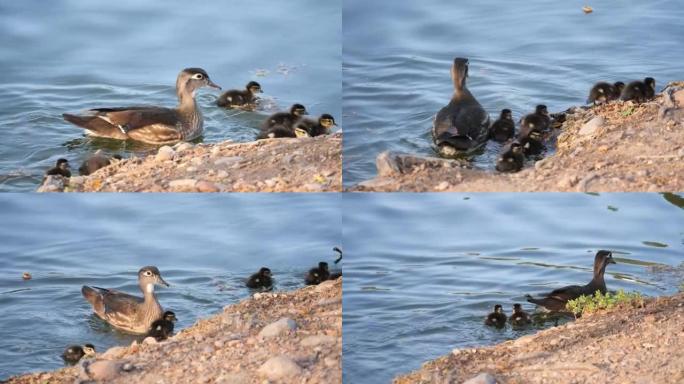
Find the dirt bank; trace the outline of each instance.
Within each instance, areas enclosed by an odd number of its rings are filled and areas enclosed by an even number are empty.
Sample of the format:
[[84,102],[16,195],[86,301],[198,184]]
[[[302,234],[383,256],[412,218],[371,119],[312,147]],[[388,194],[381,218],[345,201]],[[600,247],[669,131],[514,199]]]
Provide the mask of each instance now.
[[261,293],[234,305],[227,306],[223,312],[207,319],[197,321],[193,326],[183,330],[167,341],[149,344],[145,342],[127,347],[115,347],[98,356],[96,360],[88,360],[80,366],[10,378],[8,383],[72,383],[97,377],[109,383],[227,383],[240,384],[274,382],[281,383],[342,383],[342,278],[292,292]]
[[226,142],[214,144],[198,144],[182,143],[172,147],[161,147],[158,153],[142,158],[135,157],[116,162],[86,177],[71,177],[67,184],[60,176],[48,178],[37,191],[42,192],[59,192],[64,191],[87,192],[277,192],[314,192],[341,191],[341,149],[342,133],[311,138],[291,139],[271,139],[245,143]]
[[631,102],[616,102],[587,109],[575,108],[572,113],[566,114],[566,121],[552,134],[551,147],[558,146],[555,154],[535,163],[528,161],[524,170],[514,174],[507,174],[470,168],[462,162],[430,157],[423,157],[385,152],[379,155],[376,161],[379,176],[352,187],[351,191],[458,191],[469,192],[568,191],[591,192],[631,191],[668,192],[684,190],[684,82],[676,82],[669,85],[654,101],[638,105]]
[[420,370],[395,379],[395,384],[418,383],[460,383],[480,375],[481,383],[515,384],[520,383],[551,383],[555,384],[574,383],[684,383],[684,356],[681,352],[684,348],[684,293],[673,296],[647,300],[643,308],[618,309],[589,315],[565,325],[545,330],[491,347],[456,350],[451,354],[424,364]]

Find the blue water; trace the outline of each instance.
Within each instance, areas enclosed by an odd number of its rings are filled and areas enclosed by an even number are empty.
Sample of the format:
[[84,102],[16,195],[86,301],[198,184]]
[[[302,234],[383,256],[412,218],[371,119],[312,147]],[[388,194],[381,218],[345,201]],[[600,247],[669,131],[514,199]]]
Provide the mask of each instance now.
[[177,74],[185,67],[203,67],[214,81],[225,89],[243,88],[250,79],[260,82],[264,91],[265,110],[258,112],[225,111],[213,105],[220,92],[204,89],[197,95],[205,120],[204,142],[253,140],[261,123],[267,114],[297,102],[303,103],[313,114],[332,113],[341,125],[341,2],[337,0],[320,2],[311,0],[257,2],[245,0],[190,3],[178,0],[164,1],[52,1],[0,1],[0,126],[4,135],[0,145],[0,191],[34,191],[45,172],[59,157],[66,157],[77,167],[88,154],[98,149],[127,156],[133,153],[144,154],[154,148],[111,140],[84,137],[83,130],[61,120],[61,114],[90,108],[147,104],[172,107],[176,105],[175,82]]
[[[343,112],[345,117],[344,170],[344,185],[352,185],[375,176],[375,158],[381,151],[388,150],[432,156],[430,130],[433,117],[449,100],[453,91],[449,70],[453,58],[459,56],[470,58],[468,87],[494,119],[503,108],[512,108],[515,120],[533,110],[536,104],[544,103],[553,112],[584,103],[592,84],[600,80],[635,80],[649,75],[656,78],[658,91],[669,81],[682,80],[684,55],[680,39],[684,34],[684,8],[679,0],[667,0],[643,2],[599,0],[589,2],[595,11],[587,15],[582,12],[583,2],[513,1],[488,0],[472,1],[431,0],[425,1],[380,1],[346,0],[343,5]],[[473,160],[473,166],[484,169],[493,169],[494,159],[500,148],[498,144],[489,143],[484,153]]]
[[[588,283],[591,278],[594,255],[598,249],[612,250],[617,264],[607,267],[606,282],[609,290],[637,291],[649,296],[673,294],[684,278],[684,198],[654,194],[606,194],[598,196],[582,194],[403,194],[347,194],[343,200],[344,220],[343,241],[347,257],[343,302],[344,310],[344,383],[388,383],[394,376],[419,368],[423,362],[448,353],[454,348],[491,345],[537,331],[492,330],[482,324],[485,315],[499,302],[509,314],[513,303],[520,302],[528,312],[535,308],[524,300],[524,293],[540,294],[565,285]],[[667,266],[680,269],[668,272]]]
[[[138,194],[108,195],[49,195],[5,194],[0,197],[0,218],[4,226],[0,236],[0,341],[0,380],[23,372],[54,369],[63,366],[60,355],[66,345],[92,342],[101,353],[113,345],[130,344],[133,338],[110,328],[93,316],[90,305],[82,298],[80,290],[83,284],[112,288],[140,295],[137,283],[137,270],[144,265],[156,265],[171,288],[158,288],[158,299],[164,308],[172,309],[178,316],[177,329],[185,328],[198,320],[250,295],[243,280],[264,265],[272,269],[278,291],[303,287],[303,275],[320,261],[332,261],[337,255],[330,250],[341,243],[340,195],[326,194],[280,194],[276,195],[236,194],[217,196],[142,195]],[[31,273],[33,277],[30,281],[21,280],[23,271]]]

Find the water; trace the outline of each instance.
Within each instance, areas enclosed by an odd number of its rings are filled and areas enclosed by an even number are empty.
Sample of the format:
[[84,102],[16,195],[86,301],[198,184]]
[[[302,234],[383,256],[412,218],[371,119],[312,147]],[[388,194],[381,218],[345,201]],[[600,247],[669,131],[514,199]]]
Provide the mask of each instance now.
[[[131,344],[133,337],[111,329],[92,315],[91,307],[81,296],[80,289],[83,284],[107,287],[138,294],[137,271],[143,265],[156,265],[172,287],[158,289],[158,298],[164,307],[175,311],[179,319],[177,329],[188,327],[196,321],[248,296],[250,292],[244,285],[244,279],[264,265],[273,269],[277,290],[292,290],[303,286],[303,277],[307,270],[322,260],[331,261],[337,256],[330,248],[341,243],[340,199],[338,195],[318,194],[279,194],[278,198],[255,194],[238,194],[192,198],[175,195],[106,195],[49,195],[7,194],[0,197],[0,209],[3,229],[0,233],[0,338],[0,380],[22,372],[57,369],[63,365],[60,355],[68,344],[92,342],[101,353],[113,345]],[[22,281],[24,271],[32,273],[32,280]]]
[[[375,158],[381,151],[390,150],[423,155],[432,155],[430,130],[433,116],[450,98],[453,90],[449,72],[453,57],[461,56],[470,58],[469,88],[494,119],[503,108],[512,108],[515,120],[533,110],[536,104],[545,103],[552,112],[583,104],[593,83],[600,80],[635,80],[650,75],[656,78],[658,90],[669,81],[682,79],[681,63],[684,59],[680,36],[684,36],[684,9],[678,0],[641,2],[598,0],[590,2],[595,12],[586,16],[581,10],[582,2],[551,2],[536,0],[523,2],[434,0],[426,2],[410,1],[377,1],[349,0],[344,2],[343,19],[343,100],[345,121],[344,166],[344,185],[352,185],[375,176]],[[494,158],[500,147],[490,142],[484,153],[474,159],[474,167],[493,170]]]
[[353,194],[345,195],[342,206],[345,212],[343,240],[347,257],[343,302],[344,310],[344,383],[388,383],[394,376],[419,368],[423,362],[448,353],[454,348],[494,344],[536,331],[493,330],[481,324],[495,303],[503,304],[508,314],[514,302],[521,302],[526,310],[533,311],[533,306],[525,302],[524,293],[543,293],[562,286],[590,282],[594,254],[599,249],[613,250],[617,264],[608,266],[606,281],[609,290],[625,289],[653,296],[675,293],[683,274],[654,272],[653,266],[680,266],[684,261],[684,198],[671,195],[664,196],[653,194],[609,194],[597,196],[581,194]]
[[77,168],[86,155],[100,149],[110,153],[143,154],[154,148],[111,140],[85,138],[83,130],[61,120],[63,112],[78,112],[89,108],[146,104],[172,107],[176,105],[175,80],[181,69],[192,66],[205,68],[213,80],[225,89],[242,88],[252,79],[261,83],[268,108],[258,113],[222,110],[213,104],[220,92],[204,89],[197,95],[205,120],[204,142],[253,140],[262,121],[275,109],[285,109],[295,102],[304,103],[313,115],[328,112],[341,121],[341,1],[249,1],[245,0],[191,4],[178,0],[94,2],[70,1],[48,2],[29,0],[18,2],[0,2],[0,126],[4,135],[0,143],[0,191],[33,191],[40,182],[43,174],[60,157],[67,157]]

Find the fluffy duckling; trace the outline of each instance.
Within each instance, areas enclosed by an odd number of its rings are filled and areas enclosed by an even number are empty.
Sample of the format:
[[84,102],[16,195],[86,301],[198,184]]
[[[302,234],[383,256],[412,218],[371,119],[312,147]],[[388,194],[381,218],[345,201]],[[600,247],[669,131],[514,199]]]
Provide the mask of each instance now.
[[536,106],[534,114],[539,117],[539,118],[544,124],[541,129],[543,133],[544,132],[549,130],[551,125],[551,119],[546,105],[541,105],[541,104]]
[[229,90],[224,93],[218,98],[217,103],[218,106],[228,108],[240,108],[254,105],[258,99],[258,94],[263,92],[260,84],[254,81],[250,81],[246,86],[244,90]]
[[150,329],[147,335],[149,337],[154,337],[157,341],[161,341],[166,339],[172,335],[174,328],[174,324],[177,320],[174,311],[167,311],[163,314],[162,318],[155,321],[151,324]]
[[270,289],[272,286],[272,279],[271,270],[263,266],[259,271],[251,275],[249,279],[247,280],[246,285],[247,287],[252,289],[263,288]]
[[530,324],[531,322],[530,316],[525,312],[523,310],[521,304],[515,303],[513,306],[513,312],[509,318],[509,321],[513,327],[521,327]]
[[494,306],[494,312],[490,313],[485,319],[485,325],[489,326],[493,326],[497,328],[504,328],[507,318],[505,314],[501,305],[498,304]]
[[273,127],[281,126],[288,127],[292,127],[299,119],[308,114],[306,108],[301,104],[293,104],[288,112],[279,112],[272,115],[264,122],[262,126],[262,130],[267,130]]
[[520,171],[523,167],[524,161],[524,153],[522,144],[516,140],[503,147],[500,157],[497,159],[495,169],[500,172],[509,172],[511,173]]
[[605,82],[598,82],[591,88],[589,96],[587,100],[587,104],[593,104],[597,105],[609,102],[620,98],[620,95],[625,85],[623,82],[619,81],[612,84]]
[[111,158],[105,155],[99,150],[87,158],[79,168],[79,174],[83,176],[89,175],[100,169],[110,165],[113,159],[120,160],[123,158],[120,155],[116,154],[111,157]]
[[620,99],[624,101],[633,100],[639,102],[644,102],[654,97],[655,93],[655,79],[648,77],[641,81],[633,81],[626,85],[622,91]]
[[330,277],[330,273],[328,267],[328,262],[319,262],[318,267],[310,269],[305,278],[305,283],[308,285],[315,285],[319,284],[324,281],[328,280]]
[[63,158],[57,159],[57,161],[55,166],[46,171],[45,176],[53,175],[59,175],[67,178],[71,177],[70,165],[67,159]]
[[518,139],[523,148],[523,150],[526,156],[535,156],[541,154],[545,148],[543,141],[543,133],[549,124],[546,119],[543,118],[541,114],[534,112],[536,113],[528,114],[521,119],[520,128]]
[[503,109],[500,114],[500,117],[493,124],[490,130],[490,138],[495,141],[500,142],[505,142],[514,137],[515,129],[515,124],[512,117],[512,111],[509,109]]
[[315,120],[304,118],[300,119],[295,125],[295,132],[298,138],[301,135],[297,133],[297,130],[301,130],[308,136],[313,137],[328,134],[333,126],[337,125],[333,116],[329,114],[325,113],[320,116],[317,120]]
[[67,347],[64,351],[62,355],[63,360],[67,363],[72,365],[78,363],[83,357],[89,358],[95,356],[96,353],[94,345],[89,343],[82,346],[78,345],[72,345]]

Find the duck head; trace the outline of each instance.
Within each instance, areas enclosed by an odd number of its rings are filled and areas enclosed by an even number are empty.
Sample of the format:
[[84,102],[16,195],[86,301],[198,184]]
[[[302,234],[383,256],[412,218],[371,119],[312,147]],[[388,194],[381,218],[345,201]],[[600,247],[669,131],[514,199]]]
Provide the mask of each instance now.
[[82,348],[84,353],[84,356],[89,357],[95,356],[96,352],[95,348],[93,344],[87,343],[89,344],[85,344]]
[[250,81],[246,86],[246,89],[253,94],[263,93],[263,91],[260,84],[254,81]]
[[327,114],[322,114],[319,118],[318,123],[319,121],[319,125],[327,129],[329,129],[333,126],[337,125],[333,116],[329,114],[325,113]]
[[160,272],[157,267],[153,266],[147,266],[140,269],[138,273],[138,277],[140,288],[146,293],[154,293],[154,285],[162,285],[168,287],[170,286],[161,276]]
[[172,322],[176,322],[177,320],[177,319],[174,312],[172,311],[167,311],[163,314],[162,318],[167,321]]
[[179,98],[182,102],[184,94],[193,97],[198,89],[204,87],[212,87],[220,90],[222,88],[211,81],[206,71],[201,68],[187,68],[180,72],[177,78],[176,91]]
[[455,58],[452,65],[451,70],[451,76],[454,86],[457,91],[465,88],[466,84],[466,79],[468,75],[468,67],[469,63],[467,58]]
[[501,305],[497,304],[494,307],[494,312],[497,313],[502,313],[503,311],[503,307]]
[[502,110],[500,114],[500,119],[511,120],[513,120],[512,115],[512,111],[509,109],[502,109]]
[[655,91],[655,79],[651,77],[646,77],[644,80],[644,84],[649,87],[653,90]]
[[537,105],[535,109],[535,113],[539,115],[549,116],[549,113],[546,105]]
[[301,104],[295,104],[291,106],[290,110],[290,114],[299,117],[299,116],[308,115],[308,113],[305,107]]
[[608,264],[616,264],[612,256],[612,252],[605,250],[599,250],[595,256],[594,267],[594,275],[598,276],[599,275],[603,275]]
[[259,275],[262,276],[267,277],[271,277],[272,275],[272,273],[270,269],[266,267],[262,267],[259,271]]
[[56,163],[56,167],[61,170],[68,170],[70,169],[70,165],[67,159],[63,158],[59,158]]

